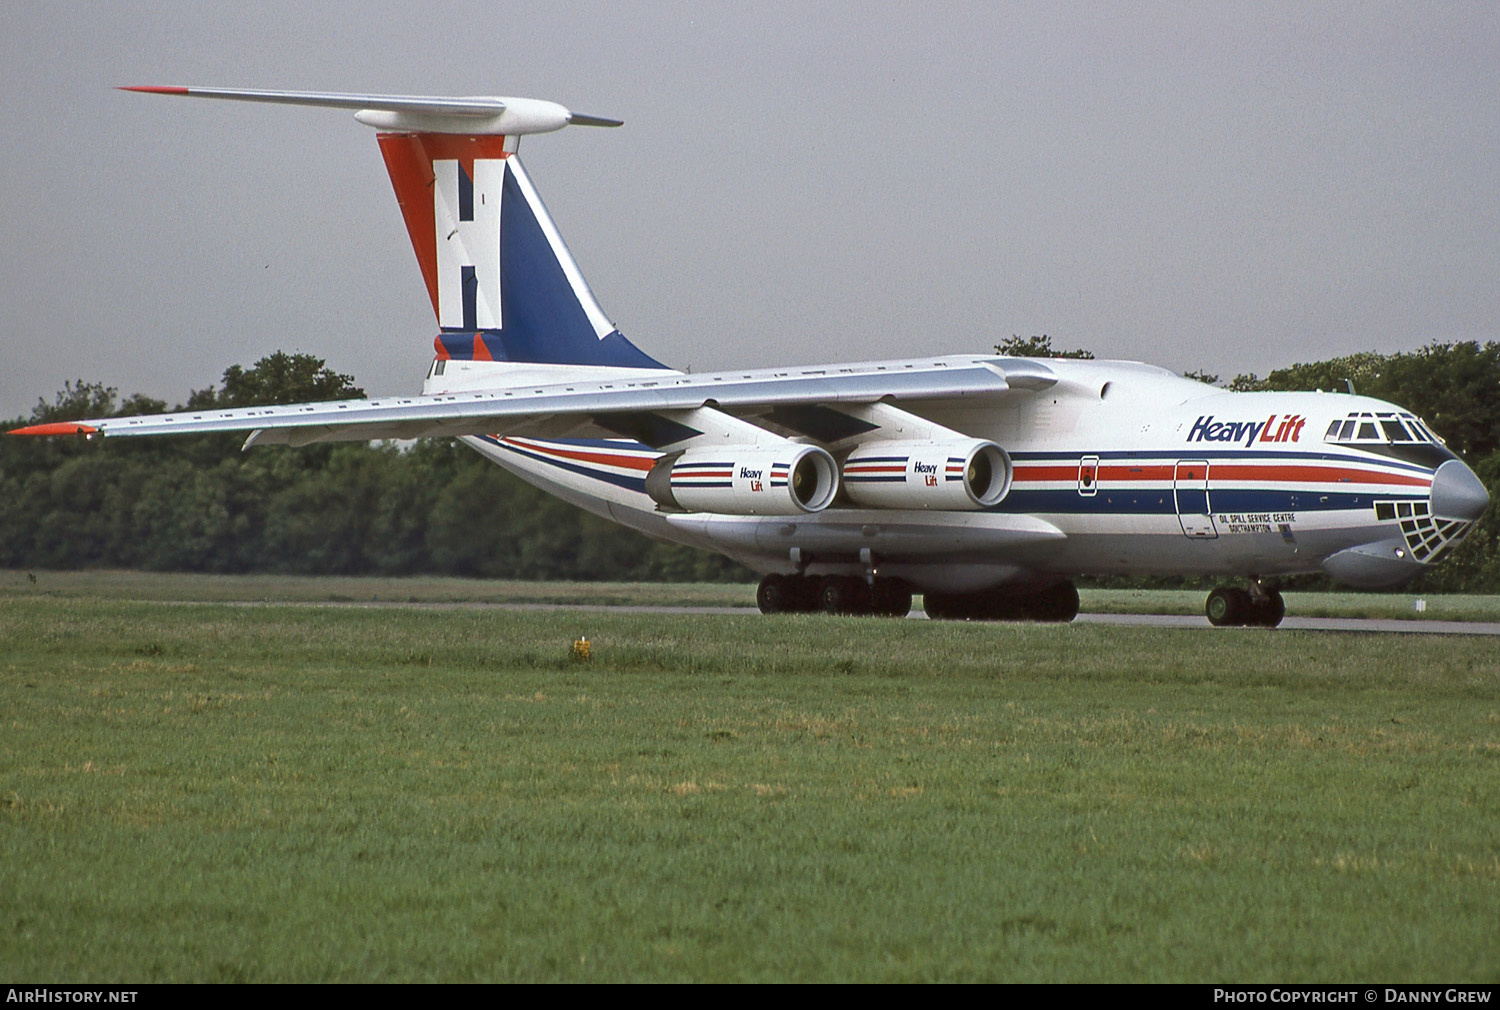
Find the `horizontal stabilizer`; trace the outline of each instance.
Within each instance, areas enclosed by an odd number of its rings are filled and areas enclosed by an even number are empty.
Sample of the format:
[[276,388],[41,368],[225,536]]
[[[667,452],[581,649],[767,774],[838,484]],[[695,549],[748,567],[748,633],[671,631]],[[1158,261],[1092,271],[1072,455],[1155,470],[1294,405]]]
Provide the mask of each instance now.
[[592,116],[574,112],[570,112],[569,124],[581,126],[610,127],[617,127],[623,125],[623,120]]
[[520,135],[556,131],[568,125],[620,126],[620,120],[573,113],[560,104],[532,99],[489,96],[420,96],[207,87],[137,86],[119,89],[139,93],[352,110],[358,122],[374,128],[441,332],[435,344],[439,359],[664,369],[662,365],[627,341],[604,314],[515,153]]
[[155,94],[356,110],[358,120],[379,130],[514,136],[558,130],[567,125],[610,127],[623,125],[620,120],[574,113],[559,104],[532,99],[488,96],[440,97],[170,86],[126,86],[118,90]]

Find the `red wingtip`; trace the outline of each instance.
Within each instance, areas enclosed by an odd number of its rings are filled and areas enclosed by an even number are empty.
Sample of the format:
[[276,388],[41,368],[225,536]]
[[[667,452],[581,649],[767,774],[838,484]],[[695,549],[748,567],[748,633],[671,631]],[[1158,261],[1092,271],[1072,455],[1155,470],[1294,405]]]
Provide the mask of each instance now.
[[12,435],[47,436],[68,435],[92,435],[98,432],[98,428],[74,422],[54,422],[13,429],[8,433]]
[[146,93],[159,94],[185,95],[189,93],[189,88],[177,86],[119,86],[117,90]]

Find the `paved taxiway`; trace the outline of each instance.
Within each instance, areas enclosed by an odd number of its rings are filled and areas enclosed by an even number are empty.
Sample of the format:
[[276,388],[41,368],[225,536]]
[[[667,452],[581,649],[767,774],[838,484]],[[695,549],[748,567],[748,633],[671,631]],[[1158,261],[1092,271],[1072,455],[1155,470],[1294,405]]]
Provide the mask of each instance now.
[[[1419,620],[1303,617],[1288,615],[1277,630],[1304,630],[1349,632],[1500,636],[1500,622],[1467,622]],[[742,607],[552,604],[507,603],[503,604],[476,604],[511,610],[575,610],[686,615],[693,614],[724,614],[751,615],[759,613],[755,608]],[[1216,630],[1204,616],[1147,614],[1106,614],[1080,613],[1074,623]],[[925,613],[915,609],[907,619],[927,620]]]
[[[1500,636],[1500,622],[1465,622],[1424,620],[1299,617],[1288,615],[1277,630],[1299,630],[1463,635]],[[1215,630],[1204,616],[1165,615],[1081,614],[1076,619],[1077,623],[1164,627],[1198,628]]]
[[[759,613],[755,607],[619,605],[577,603],[413,602],[371,600],[367,601],[240,601],[229,604],[237,606],[282,606],[427,609],[493,609],[525,612],[562,611],[606,612],[670,615],[755,615]],[[1244,629],[1249,630],[1305,630],[1333,632],[1500,636],[1500,622],[1471,622],[1360,618],[1301,617],[1288,615],[1278,629]],[[1114,614],[1080,613],[1074,623],[1083,624],[1212,630],[1236,630],[1214,628],[1204,616],[1153,614]],[[907,620],[928,620],[924,612],[914,609]]]

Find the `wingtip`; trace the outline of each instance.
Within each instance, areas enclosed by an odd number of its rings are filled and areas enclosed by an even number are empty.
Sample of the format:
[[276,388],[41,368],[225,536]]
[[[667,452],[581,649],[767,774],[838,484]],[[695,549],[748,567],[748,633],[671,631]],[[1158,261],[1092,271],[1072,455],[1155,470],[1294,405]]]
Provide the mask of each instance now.
[[624,124],[622,120],[570,112],[568,121],[570,125],[602,127],[618,127]]
[[75,422],[53,422],[13,429],[7,433],[13,435],[38,436],[78,435],[91,436],[99,432],[99,428]]
[[115,89],[124,91],[155,94],[162,94],[185,95],[189,93],[189,88],[178,86],[119,86]]

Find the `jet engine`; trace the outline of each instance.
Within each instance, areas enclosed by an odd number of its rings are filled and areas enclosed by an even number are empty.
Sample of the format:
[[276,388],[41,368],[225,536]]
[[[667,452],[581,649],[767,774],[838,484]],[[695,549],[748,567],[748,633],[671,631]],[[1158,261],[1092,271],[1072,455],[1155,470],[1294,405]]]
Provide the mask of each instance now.
[[864,507],[894,509],[975,510],[998,504],[1008,493],[1012,477],[1012,463],[1008,453],[995,443],[986,440],[966,439],[957,441],[875,441],[862,444],[849,454],[843,466],[843,485],[851,501]]
[[820,447],[787,441],[777,445],[751,445],[696,449],[661,458],[650,471],[645,481],[646,492],[664,509],[735,515],[796,515],[822,511],[832,502],[838,487],[837,466],[831,455]]

